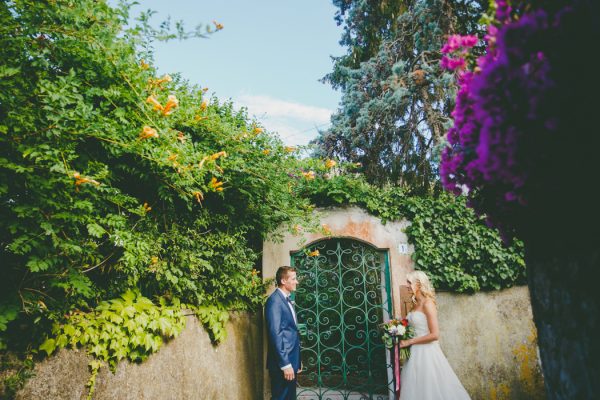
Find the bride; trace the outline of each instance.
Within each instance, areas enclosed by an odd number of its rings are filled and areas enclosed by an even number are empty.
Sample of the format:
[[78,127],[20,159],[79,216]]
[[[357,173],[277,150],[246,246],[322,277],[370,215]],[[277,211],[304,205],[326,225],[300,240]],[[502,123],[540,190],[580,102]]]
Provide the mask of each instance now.
[[415,271],[408,274],[407,282],[413,297],[414,307],[407,317],[409,323],[414,329],[415,337],[400,342],[400,347],[406,347],[411,346],[411,354],[401,373],[401,387],[400,400],[454,400],[471,399],[455,374],[444,355],[438,343],[439,332],[435,296],[434,290],[426,274],[421,271]]

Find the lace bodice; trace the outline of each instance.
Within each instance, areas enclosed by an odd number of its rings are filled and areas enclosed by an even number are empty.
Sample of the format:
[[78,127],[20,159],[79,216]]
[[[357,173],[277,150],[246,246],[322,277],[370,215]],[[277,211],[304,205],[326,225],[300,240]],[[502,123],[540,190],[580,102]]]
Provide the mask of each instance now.
[[430,333],[426,316],[423,312],[419,311],[413,311],[408,314],[407,318],[410,324],[414,329],[415,337],[418,337],[426,335]]

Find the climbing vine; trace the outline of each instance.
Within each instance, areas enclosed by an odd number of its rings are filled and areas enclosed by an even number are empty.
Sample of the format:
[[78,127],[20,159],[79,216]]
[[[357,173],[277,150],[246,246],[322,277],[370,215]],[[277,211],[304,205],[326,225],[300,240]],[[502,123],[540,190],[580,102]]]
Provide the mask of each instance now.
[[129,290],[118,298],[101,302],[92,312],[81,312],[75,311],[66,316],[66,322],[54,324],[51,336],[43,342],[39,349],[50,355],[58,349],[83,347],[94,358],[89,364],[91,375],[88,384],[88,400],[94,394],[96,375],[104,362],[114,371],[119,361],[125,359],[134,362],[141,362],[151,354],[159,350],[165,340],[178,336],[186,324],[179,300],[175,299],[170,304],[164,297],[160,297],[158,306],[137,291]]
[[482,290],[496,290],[525,283],[525,266],[522,243],[516,240],[509,245],[505,244],[497,231],[486,226],[483,217],[479,217],[467,206],[464,198],[442,193],[439,197],[427,196],[408,196],[401,188],[390,186],[381,188],[368,184],[362,176],[352,172],[357,166],[352,164],[345,164],[327,172],[325,168],[317,169],[311,180],[305,180],[300,190],[301,195],[306,196],[315,204],[322,207],[352,205],[361,207],[385,222],[404,218],[411,222],[405,230],[410,242],[414,245],[413,257],[416,268],[428,272],[435,286],[440,289],[461,292],[472,292]]

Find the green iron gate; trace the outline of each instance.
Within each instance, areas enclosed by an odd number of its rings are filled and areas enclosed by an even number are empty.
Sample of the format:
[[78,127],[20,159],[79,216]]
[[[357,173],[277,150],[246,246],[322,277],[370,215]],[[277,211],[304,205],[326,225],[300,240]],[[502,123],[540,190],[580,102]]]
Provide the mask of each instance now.
[[391,301],[387,252],[379,250],[362,242],[348,239],[328,239],[313,244],[298,252],[292,254],[292,266],[296,267],[300,283],[295,294],[296,308],[302,340],[302,354],[303,371],[298,378],[297,400],[355,400],[364,399],[387,400],[393,389],[393,381],[389,356],[381,339],[380,324],[389,318],[391,311]]

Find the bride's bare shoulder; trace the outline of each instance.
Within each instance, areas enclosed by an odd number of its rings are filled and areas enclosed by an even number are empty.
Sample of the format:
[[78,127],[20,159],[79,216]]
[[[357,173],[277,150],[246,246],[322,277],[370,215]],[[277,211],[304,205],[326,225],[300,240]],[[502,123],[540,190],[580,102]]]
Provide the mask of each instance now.
[[435,300],[428,298],[424,300],[423,305],[423,309],[427,312],[428,312],[432,313],[437,311]]

